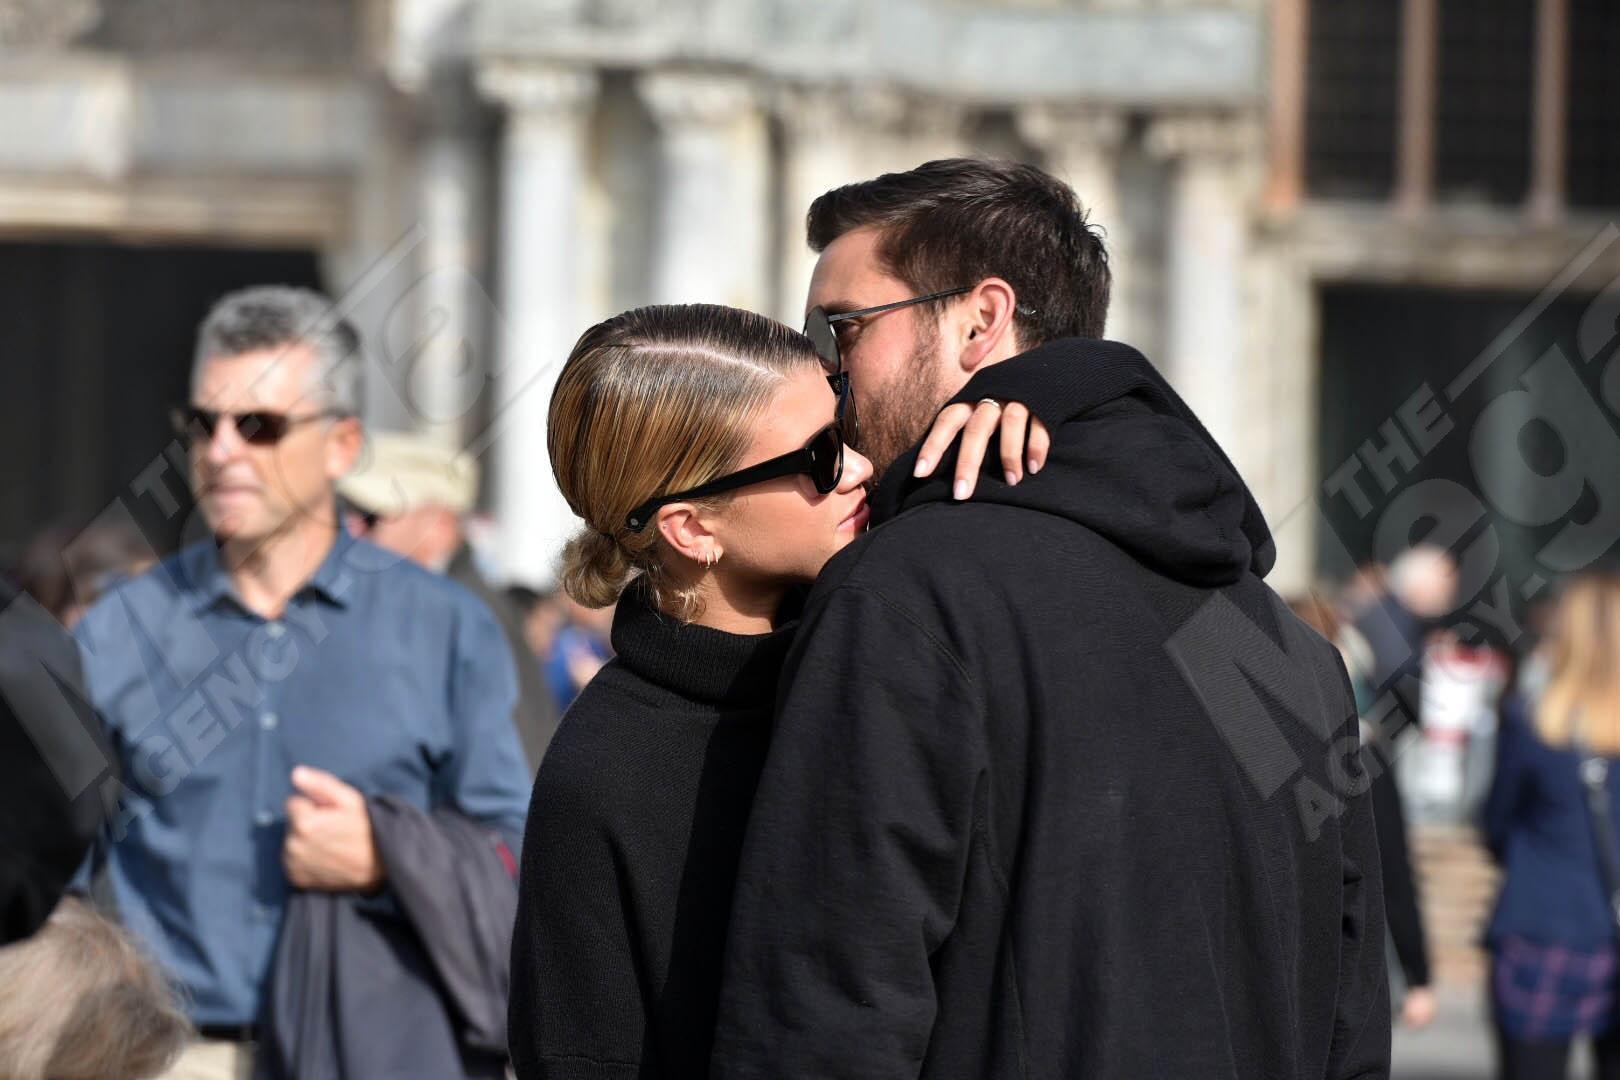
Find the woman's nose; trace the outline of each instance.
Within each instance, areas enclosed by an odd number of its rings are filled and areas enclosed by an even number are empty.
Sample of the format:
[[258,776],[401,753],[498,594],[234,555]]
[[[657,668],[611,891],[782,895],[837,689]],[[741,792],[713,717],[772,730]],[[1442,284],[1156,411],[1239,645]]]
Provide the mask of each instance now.
[[845,446],[845,465],[839,487],[840,491],[847,492],[868,482],[872,477],[874,470],[871,461],[858,451]]

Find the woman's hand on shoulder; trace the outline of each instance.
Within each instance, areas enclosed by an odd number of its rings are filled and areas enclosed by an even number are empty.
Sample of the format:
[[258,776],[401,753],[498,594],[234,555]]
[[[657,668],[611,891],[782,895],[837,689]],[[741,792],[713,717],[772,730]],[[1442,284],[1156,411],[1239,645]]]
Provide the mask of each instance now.
[[959,403],[948,406],[939,413],[919,452],[914,473],[917,478],[930,475],[960,433],[962,442],[957,459],[952,495],[959,501],[972,496],[991,439],[999,432],[1001,461],[1007,484],[1016,485],[1027,474],[1037,473],[1045,463],[1050,447],[1050,436],[1044,424],[1019,402],[1000,403],[987,398],[974,405]]

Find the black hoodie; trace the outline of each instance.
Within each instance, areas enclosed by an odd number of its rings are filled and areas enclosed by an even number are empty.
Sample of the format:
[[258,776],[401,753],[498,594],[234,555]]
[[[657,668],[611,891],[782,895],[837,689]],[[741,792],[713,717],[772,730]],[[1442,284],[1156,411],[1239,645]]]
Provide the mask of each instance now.
[[1261,580],[1275,554],[1262,514],[1228,460],[1151,365],[1127,345],[1078,339],[1052,343],[978,373],[957,398],[1025,401],[1054,433],[1048,465],[1013,488],[987,470],[971,503],[950,500],[950,459],[926,482],[910,479],[914,451],[888,470],[874,496],[876,528],[831,561],[815,587],[784,674],[776,728],[747,833],[734,905],[713,1064],[716,1077],[1030,1077],[1312,1080],[1388,1076],[1389,1014],[1377,859],[1352,697],[1335,650],[1299,623]]

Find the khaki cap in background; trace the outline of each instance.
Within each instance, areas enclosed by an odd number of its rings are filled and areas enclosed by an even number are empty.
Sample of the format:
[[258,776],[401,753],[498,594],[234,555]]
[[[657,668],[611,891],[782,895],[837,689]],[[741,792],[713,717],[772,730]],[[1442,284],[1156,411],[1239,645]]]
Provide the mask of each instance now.
[[338,482],[338,494],[365,512],[388,517],[426,506],[440,506],[463,516],[474,508],[479,482],[479,466],[473,458],[420,435],[380,432],[369,435],[366,450],[356,468]]

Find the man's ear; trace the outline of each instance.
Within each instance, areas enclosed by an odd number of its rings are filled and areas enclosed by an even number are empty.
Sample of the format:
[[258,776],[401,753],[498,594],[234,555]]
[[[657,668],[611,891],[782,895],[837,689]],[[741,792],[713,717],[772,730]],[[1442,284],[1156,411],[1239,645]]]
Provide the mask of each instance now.
[[692,503],[678,502],[661,507],[655,516],[654,525],[664,540],[674,552],[699,564],[711,562],[711,556],[718,553],[719,546],[714,535],[703,520],[696,507]]
[[364,445],[364,429],[358,417],[346,416],[335,419],[326,439],[326,467],[328,475],[335,481],[348,474],[358,461]]
[[959,362],[964,373],[970,375],[986,364],[1000,361],[1018,353],[1014,323],[1017,304],[1016,293],[1010,283],[998,277],[990,277],[983,280],[954,307],[959,314],[954,328],[957,338]]

